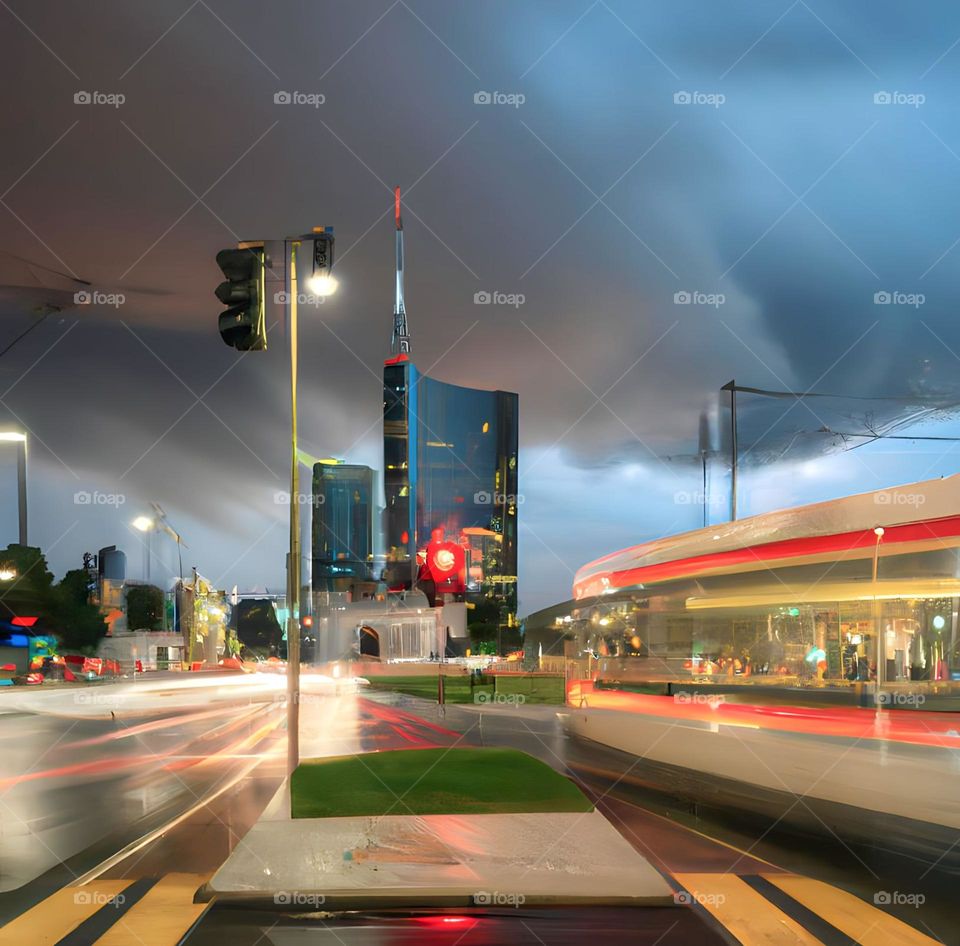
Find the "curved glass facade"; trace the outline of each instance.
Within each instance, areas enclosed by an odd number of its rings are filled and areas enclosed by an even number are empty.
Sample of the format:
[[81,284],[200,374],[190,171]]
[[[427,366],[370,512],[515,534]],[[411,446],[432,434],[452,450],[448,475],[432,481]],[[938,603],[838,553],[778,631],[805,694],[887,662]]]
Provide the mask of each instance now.
[[420,373],[410,361],[389,362],[384,369],[384,473],[387,580],[391,587],[410,587],[417,577],[417,556],[432,539],[455,542],[465,549],[467,597],[487,597],[500,601],[506,615],[516,612],[518,396],[514,393],[474,389],[438,381]]

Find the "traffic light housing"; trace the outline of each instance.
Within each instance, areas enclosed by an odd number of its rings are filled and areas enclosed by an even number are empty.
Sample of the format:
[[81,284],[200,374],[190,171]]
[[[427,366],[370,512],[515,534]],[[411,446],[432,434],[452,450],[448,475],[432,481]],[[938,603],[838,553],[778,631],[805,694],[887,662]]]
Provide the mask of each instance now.
[[238,248],[223,249],[216,255],[216,261],[226,278],[215,290],[216,297],[228,308],[220,314],[218,322],[219,331],[225,343],[241,351],[261,351],[267,349],[265,290],[265,277],[266,259],[263,245],[242,245]]

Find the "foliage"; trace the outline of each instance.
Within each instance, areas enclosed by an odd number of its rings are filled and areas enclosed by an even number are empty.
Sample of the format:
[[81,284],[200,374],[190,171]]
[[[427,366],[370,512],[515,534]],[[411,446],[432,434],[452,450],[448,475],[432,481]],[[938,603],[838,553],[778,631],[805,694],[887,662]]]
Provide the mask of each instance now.
[[268,599],[244,599],[237,606],[237,638],[244,647],[265,656],[277,655],[282,638],[282,632],[272,602]]
[[161,588],[151,585],[136,585],[128,588],[126,594],[127,616],[127,626],[129,630],[144,630],[153,631],[162,629],[164,609],[164,595]]
[[69,571],[56,586],[40,548],[16,545],[10,545],[0,553],[0,565],[15,571],[18,576],[0,591],[0,614],[5,620],[17,615],[30,615],[39,617],[38,629],[53,631],[58,637],[61,651],[93,653],[106,632],[106,627],[97,608],[88,603],[86,570],[80,569]]
[[106,626],[98,607],[89,603],[87,590],[88,574],[83,568],[68,571],[53,590],[52,614],[56,624],[56,632],[64,651],[95,654],[99,643],[106,633]]

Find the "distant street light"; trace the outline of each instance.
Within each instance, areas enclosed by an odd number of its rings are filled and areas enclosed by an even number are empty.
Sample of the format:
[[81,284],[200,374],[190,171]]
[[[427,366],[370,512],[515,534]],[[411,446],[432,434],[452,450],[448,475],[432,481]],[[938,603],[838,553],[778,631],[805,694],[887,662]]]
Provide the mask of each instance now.
[[0,442],[18,443],[18,456],[17,460],[18,476],[18,506],[19,544],[25,547],[28,543],[27,516],[27,435],[21,431],[0,431]]
[[146,549],[147,561],[145,570],[146,580],[150,581],[151,535],[157,531],[163,531],[177,543],[179,575],[181,582],[183,577],[182,558],[182,547],[185,547],[180,535],[168,524],[166,514],[157,503],[151,502],[155,514],[153,517],[142,515],[135,518],[131,523],[134,528],[147,535]]
[[0,569],[0,581],[11,581],[17,577],[17,573],[15,569],[5,566]]

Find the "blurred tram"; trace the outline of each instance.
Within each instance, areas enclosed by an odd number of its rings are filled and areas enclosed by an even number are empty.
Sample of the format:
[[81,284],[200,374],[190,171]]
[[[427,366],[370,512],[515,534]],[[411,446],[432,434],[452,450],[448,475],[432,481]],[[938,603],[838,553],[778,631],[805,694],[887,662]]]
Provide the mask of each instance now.
[[960,587],[960,475],[756,516],[634,546],[584,565],[575,575],[572,600],[527,618],[528,647],[565,667],[568,683],[567,730],[641,759],[632,777],[736,807],[892,847],[960,868],[960,654],[958,619]]

